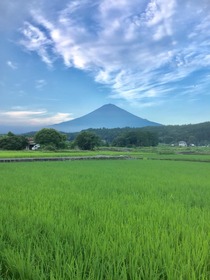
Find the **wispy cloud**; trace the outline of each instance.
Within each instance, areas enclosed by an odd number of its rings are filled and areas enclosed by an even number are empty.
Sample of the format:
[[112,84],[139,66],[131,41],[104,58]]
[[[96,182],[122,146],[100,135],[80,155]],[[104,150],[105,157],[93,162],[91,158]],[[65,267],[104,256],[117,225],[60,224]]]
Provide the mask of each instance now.
[[9,60],[8,62],[7,60],[7,64],[12,70],[16,70],[18,68],[16,63],[13,62]]
[[57,124],[63,122],[68,121],[73,119],[71,114],[67,113],[59,113],[59,112],[54,115],[43,118],[33,118],[31,119],[31,123],[34,125],[50,125]]
[[47,83],[44,79],[40,79],[36,81],[36,83],[35,87],[39,90],[43,89],[43,86],[44,88],[47,84]]
[[2,118],[2,121],[0,121],[0,124],[10,124],[12,125],[14,123],[19,124],[23,124],[33,126],[44,126],[62,122],[67,121],[72,119],[72,114],[68,113],[61,113],[59,112],[54,114],[50,114],[45,110],[39,110],[35,111],[27,110],[19,110],[17,109],[22,109],[22,107],[17,107],[12,110],[8,111],[0,111],[0,118]]
[[44,62],[50,67],[52,66],[53,62],[53,60],[49,54],[49,50],[52,44],[51,40],[47,37],[45,32],[42,31],[37,27],[33,25],[28,22],[25,22],[24,26],[21,30],[22,34],[23,32],[24,37],[25,38],[20,41],[20,44],[24,46],[27,50],[32,51],[36,51],[43,61]]
[[[32,10],[33,21],[25,23],[21,31],[24,36],[20,43],[30,51],[35,51],[48,66],[52,66],[55,59],[62,58],[66,67],[73,67],[85,71],[89,71],[97,82],[104,84],[112,89],[112,97],[125,99],[131,102],[138,102],[148,104],[156,104],[167,95],[178,94],[183,90],[183,84],[190,86],[194,73],[200,71],[199,76],[202,80],[203,76],[200,70],[210,68],[210,26],[209,7],[207,1],[201,0],[200,5],[195,1],[186,0],[183,4],[177,0],[152,0],[148,1],[130,0],[113,1],[109,0],[96,1],[86,0],[80,2],[73,0],[57,13],[57,18],[50,18],[39,10]],[[202,84],[209,85],[209,82],[206,78]]]
[[46,113],[46,111],[9,111],[1,113],[1,115],[8,116],[8,117],[23,118],[32,116],[37,115],[42,115]]

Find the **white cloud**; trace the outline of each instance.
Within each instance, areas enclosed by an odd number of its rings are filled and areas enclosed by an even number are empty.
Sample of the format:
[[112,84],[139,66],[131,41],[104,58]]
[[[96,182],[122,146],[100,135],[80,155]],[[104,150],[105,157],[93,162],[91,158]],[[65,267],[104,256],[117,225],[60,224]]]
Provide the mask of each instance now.
[[13,62],[9,60],[8,62],[7,60],[7,64],[12,70],[16,70],[18,68],[16,64]]
[[72,115],[68,113],[56,113],[56,114],[49,117],[39,118],[33,118],[30,120],[33,125],[51,125],[56,124],[67,121],[74,119],[70,116]]
[[10,118],[12,117],[13,118],[23,118],[32,116],[37,115],[42,115],[46,113],[46,111],[9,111],[5,112],[1,112],[0,114],[3,116],[6,116]]
[[35,126],[39,125],[41,126],[45,126],[70,120],[72,119],[72,114],[68,113],[61,113],[59,112],[54,114],[50,114],[45,110],[29,111],[31,110],[18,110],[16,109],[21,109],[21,107],[18,108],[10,111],[0,111],[1,125],[4,124],[11,124],[11,125],[15,123],[21,125],[21,124]]
[[24,36],[24,40],[23,38],[20,42],[27,50],[32,51],[36,51],[43,61],[44,62],[50,67],[52,66],[53,60],[50,56],[48,52],[49,48],[50,47],[52,43],[50,39],[46,36],[44,32],[42,31],[37,27],[33,25],[28,22],[25,22],[24,26],[21,30],[21,31]]
[[91,72],[96,82],[105,84],[111,88],[113,97],[126,99],[130,102],[151,99],[150,104],[154,104],[156,98],[163,98],[174,90],[177,94],[178,90],[175,90],[175,85],[188,78],[196,71],[204,67],[210,67],[209,49],[210,45],[210,21],[207,9],[201,7],[206,7],[205,0],[201,1],[201,6],[188,0],[183,3],[178,0],[152,0],[148,1],[126,0],[113,1],[109,0],[97,1],[85,0],[81,1],[72,1],[57,13],[57,18],[50,18],[39,10],[32,12],[33,18],[32,23],[26,22],[22,31],[24,38],[21,42],[28,50],[37,52],[47,65],[52,66],[54,59],[58,57],[62,58],[64,63],[68,67],[72,67]]
[[47,84],[47,83],[44,79],[40,79],[36,81],[36,86],[35,87],[39,90],[43,89],[43,86],[44,88]]

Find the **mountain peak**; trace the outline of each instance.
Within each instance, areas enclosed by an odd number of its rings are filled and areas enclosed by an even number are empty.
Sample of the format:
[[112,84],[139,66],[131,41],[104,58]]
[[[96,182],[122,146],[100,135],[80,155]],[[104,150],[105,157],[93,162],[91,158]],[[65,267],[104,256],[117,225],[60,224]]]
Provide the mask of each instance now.
[[117,106],[111,103],[107,103],[109,104],[105,104],[100,107],[97,109],[95,110],[104,109],[112,109],[110,108],[115,109],[117,109],[115,108],[122,109]]
[[101,106],[101,108],[104,107],[115,107],[120,108],[115,105],[111,103],[106,103],[108,104],[103,104],[105,105]]

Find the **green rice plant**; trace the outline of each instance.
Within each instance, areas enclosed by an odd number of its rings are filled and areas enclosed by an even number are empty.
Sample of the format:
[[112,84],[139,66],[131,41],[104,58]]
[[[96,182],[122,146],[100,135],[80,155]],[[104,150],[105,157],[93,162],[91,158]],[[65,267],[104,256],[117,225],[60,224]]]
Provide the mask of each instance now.
[[210,149],[207,147],[192,147],[194,148],[187,147],[185,148],[165,146],[160,146],[156,147],[152,147],[132,148],[114,148],[105,149],[105,148],[92,151],[68,150],[64,151],[60,150],[55,152],[51,151],[45,151],[41,150],[31,151],[27,150],[23,151],[0,151],[0,160],[6,158],[36,158],[63,158],[67,157],[72,158],[78,157],[103,156],[125,156],[138,159],[157,159],[166,160],[189,161],[193,161],[210,162]]
[[1,164],[0,205],[0,274],[2,279],[43,280],[81,279],[108,280],[171,279],[198,279],[207,280],[210,276],[210,256],[209,252],[210,238],[210,176],[208,163],[187,162],[132,160],[122,161],[99,161],[47,162]]

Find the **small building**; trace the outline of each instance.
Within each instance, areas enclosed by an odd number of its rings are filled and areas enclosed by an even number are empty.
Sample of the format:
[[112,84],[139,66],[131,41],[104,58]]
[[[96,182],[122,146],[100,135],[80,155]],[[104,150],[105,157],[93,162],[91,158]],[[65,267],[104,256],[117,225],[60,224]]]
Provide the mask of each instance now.
[[28,139],[28,144],[26,148],[28,150],[32,150],[32,149],[36,144],[33,138],[31,137],[26,138]]
[[181,147],[187,147],[187,143],[184,141],[179,141],[178,146]]

